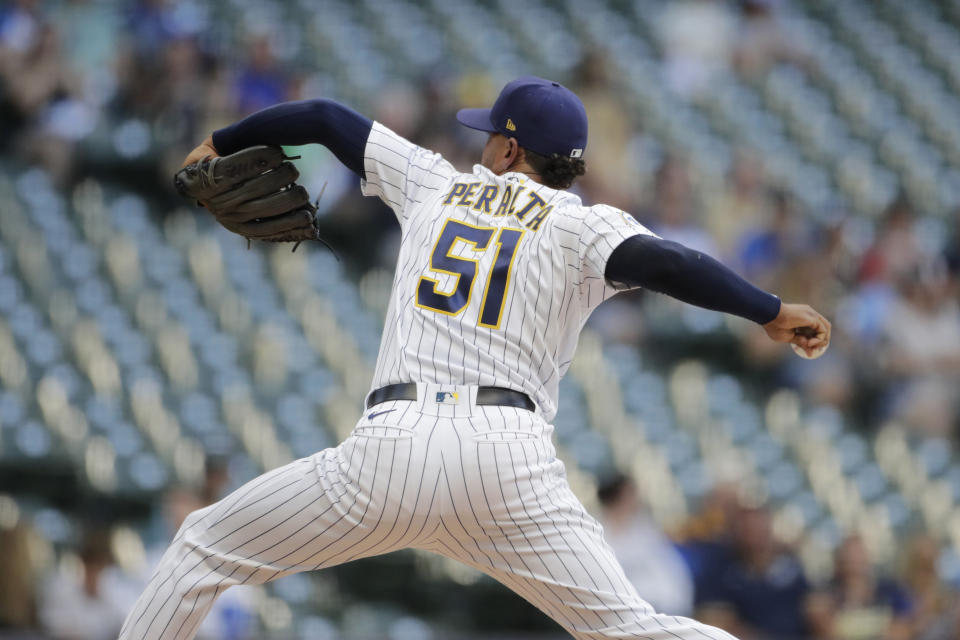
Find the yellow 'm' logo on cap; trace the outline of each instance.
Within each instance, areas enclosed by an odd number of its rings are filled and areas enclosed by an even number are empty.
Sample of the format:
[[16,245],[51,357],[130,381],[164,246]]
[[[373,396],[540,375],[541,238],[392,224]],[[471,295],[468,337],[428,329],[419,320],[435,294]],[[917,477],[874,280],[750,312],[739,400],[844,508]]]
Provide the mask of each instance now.
[[516,126],[509,117],[506,123],[506,128],[511,131],[515,131],[516,130]]

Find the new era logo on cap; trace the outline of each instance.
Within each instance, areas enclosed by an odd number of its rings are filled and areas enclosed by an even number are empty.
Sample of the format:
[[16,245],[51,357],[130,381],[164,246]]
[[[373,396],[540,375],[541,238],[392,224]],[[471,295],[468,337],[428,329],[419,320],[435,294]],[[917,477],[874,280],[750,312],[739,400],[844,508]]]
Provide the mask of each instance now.
[[458,121],[471,128],[516,138],[520,146],[538,153],[549,156],[555,153],[565,157],[580,158],[585,150],[587,141],[587,117],[582,102],[573,92],[558,83],[532,76],[525,76],[516,79],[506,85],[492,107],[488,109],[462,109],[457,114]]

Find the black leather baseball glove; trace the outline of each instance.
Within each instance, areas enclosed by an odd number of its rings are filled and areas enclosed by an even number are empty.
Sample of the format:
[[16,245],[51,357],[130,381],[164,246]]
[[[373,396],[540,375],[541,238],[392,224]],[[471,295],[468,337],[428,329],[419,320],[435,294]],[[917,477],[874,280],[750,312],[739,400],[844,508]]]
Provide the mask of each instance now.
[[257,145],[223,157],[208,157],[180,169],[174,176],[174,184],[181,195],[196,200],[199,205],[206,207],[225,228],[250,240],[256,239],[271,242],[295,242],[294,250],[304,240],[320,239],[317,224],[317,208],[312,204],[305,188],[295,183],[300,173],[278,146]]

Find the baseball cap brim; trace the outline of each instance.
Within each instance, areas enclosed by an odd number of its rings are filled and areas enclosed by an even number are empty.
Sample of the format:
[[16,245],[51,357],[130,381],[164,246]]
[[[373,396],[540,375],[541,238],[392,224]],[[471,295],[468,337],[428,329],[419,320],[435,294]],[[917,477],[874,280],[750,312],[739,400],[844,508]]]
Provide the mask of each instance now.
[[487,108],[471,108],[459,110],[456,115],[457,120],[462,124],[470,128],[487,132],[496,132],[497,130],[494,126],[491,119],[491,109]]

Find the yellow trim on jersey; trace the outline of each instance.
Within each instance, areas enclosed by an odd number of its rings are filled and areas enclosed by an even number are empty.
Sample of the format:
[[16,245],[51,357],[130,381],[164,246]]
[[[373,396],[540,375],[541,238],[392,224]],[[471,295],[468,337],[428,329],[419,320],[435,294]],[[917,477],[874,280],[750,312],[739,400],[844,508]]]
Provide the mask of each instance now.
[[528,222],[524,223],[525,227],[535,232],[538,231],[540,226],[553,209],[553,205],[549,205],[544,207],[532,218]]
[[520,185],[517,189],[512,198],[510,203],[510,207],[508,211],[508,215],[514,215],[516,212],[514,206],[518,197],[527,187]]
[[494,184],[485,186],[471,209],[481,212],[481,205],[483,210],[482,213],[491,214],[491,201],[496,198],[499,191],[499,186]]
[[531,191],[528,195],[530,199],[528,203],[519,211],[514,214],[517,220],[522,223],[524,218],[530,213],[535,205],[542,209],[546,205],[546,201],[538,195],[535,191]]
[[512,199],[513,192],[512,185],[508,184],[505,187],[503,196],[496,210],[493,214],[494,217],[500,217],[508,215],[509,206]]
[[473,196],[475,191],[480,185],[481,183],[477,182],[475,183],[470,183],[467,188],[465,192],[461,197],[456,206],[469,206],[473,205],[473,202],[466,199]]
[[[462,196],[466,189],[466,183],[454,183],[451,190],[447,195],[447,196],[442,202],[442,204],[447,205],[451,204],[454,198],[457,197]],[[458,192],[458,187],[462,188]]]
[[[463,274],[442,269],[434,268],[433,263],[433,257],[440,240],[444,235],[447,225],[452,222],[480,230],[494,231],[495,228],[473,225],[464,221],[448,218],[444,223],[430,252],[430,270],[436,273],[441,273],[456,277],[453,289],[449,294],[437,290],[438,280],[422,275],[418,281],[414,297],[415,307],[450,316],[456,316],[462,313],[469,305],[471,300],[475,282],[470,285],[466,302],[462,307],[455,311],[448,311],[429,306],[421,305],[417,299],[417,293],[421,285],[425,281],[432,284],[432,290],[435,295],[451,298],[456,294]],[[474,281],[479,270],[479,259],[449,255],[456,245],[456,240],[460,240],[466,244],[472,245],[474,251],[485,251],[489,245],[489,240],[481,247],[474,242],[457,235],[445,254],[446,258],[473,262],[475,266]]]
[[498,232],[496,239],[497,247],[484,290],[482,300],[486,301],[490,285],[495,274],[495,267],[503,249],[501,238],[505,230],[517,231],[521,233],[517,240],[510,261],[508,264],[504,281],[504,291],[500,303],[500,307],[498,311],[497,322],[493,325],[482,322],[483,309],[481,308],[478,318],[478,325],[488,328],[499,330],[506,301],[510,288],[512,267],[519,252],[518,248],[527,229],[520,229],[505,227]]

